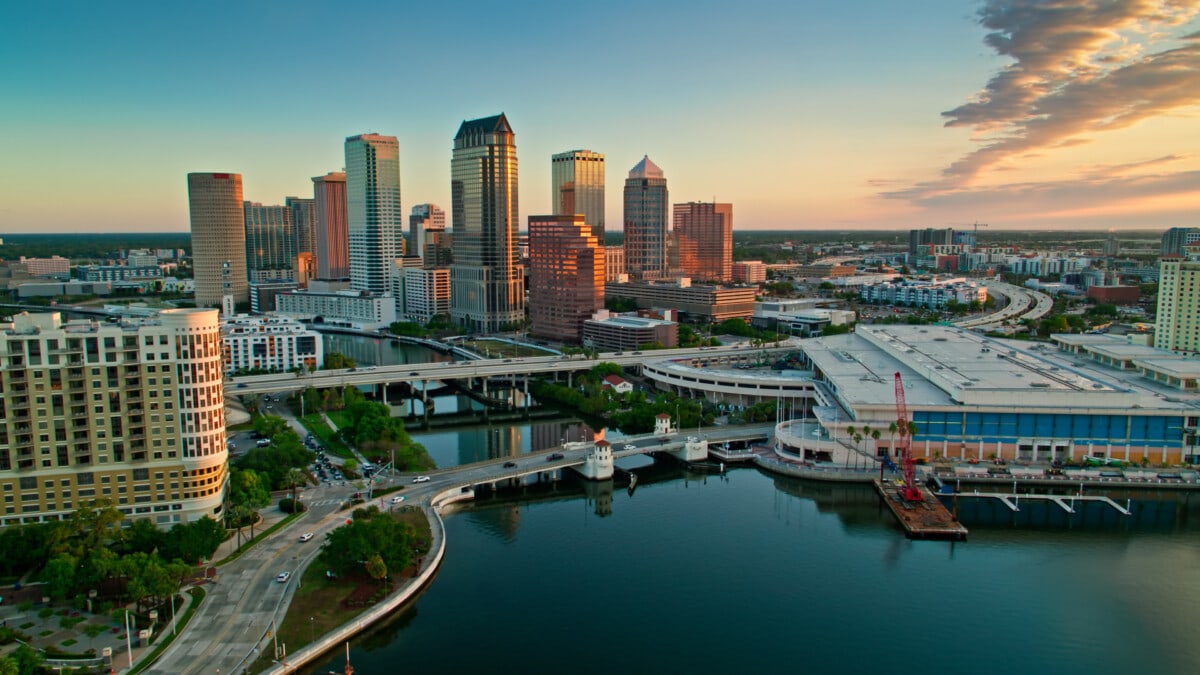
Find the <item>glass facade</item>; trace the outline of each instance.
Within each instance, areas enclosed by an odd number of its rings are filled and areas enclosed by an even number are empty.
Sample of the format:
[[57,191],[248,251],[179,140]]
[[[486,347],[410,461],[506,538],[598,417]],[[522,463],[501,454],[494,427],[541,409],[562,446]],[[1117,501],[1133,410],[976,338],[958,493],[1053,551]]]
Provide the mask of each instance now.
[[514,134],[505,116],[501,115],[463,122],[455,138],[451,170],[451,200],[453,263],[450,269],[452,293],[451,317],[459,326],[489,334],[524,322],[524,272],[519,260],[518,240],[518,170]]
[[350,280],[352,289],[382,294],[390,292],[391,270],[395,260],[402,252],[399,242],[403,237],[403,220],[399,177],[398,142],[395,137],[365,134],[345,139],[345,148]]
[[667,270],[667,255],[669,207],[667,182],[661,169],[646,157],[630,171],[624,187],[624,226],[626,271],[633,280],[648,280],[662,278]]
[[552,155],[552,187],[551,204],[555,214],[582,214],[599,242],[603,246],[605,227],[605,198],[604,155],[587,150],[575,150]]
[[[245,256],[250,274],[255,278],[281,278],[290,277],[297,254],[291,210],[285,206],[245,202],[243,206],[245,227]],[[281,274],[270,274],[276,270]]]
[[1170,416],[1038,413],[959,412],[914,411],[913,420],[917,426],[914,441],[1003,443],[1010,444],[1029,439],[1070,441],[1077,444],[1152,446],[1174,448],[1182,447],[1184,420],[1182,416]]

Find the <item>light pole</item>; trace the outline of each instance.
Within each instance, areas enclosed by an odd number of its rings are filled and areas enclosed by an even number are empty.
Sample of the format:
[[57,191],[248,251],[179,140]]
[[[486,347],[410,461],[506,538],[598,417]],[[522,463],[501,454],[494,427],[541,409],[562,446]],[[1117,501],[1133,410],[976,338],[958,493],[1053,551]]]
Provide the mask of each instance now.
[[315,629],[314,625],[315,617],[310,617],[310,644],[315,643]]

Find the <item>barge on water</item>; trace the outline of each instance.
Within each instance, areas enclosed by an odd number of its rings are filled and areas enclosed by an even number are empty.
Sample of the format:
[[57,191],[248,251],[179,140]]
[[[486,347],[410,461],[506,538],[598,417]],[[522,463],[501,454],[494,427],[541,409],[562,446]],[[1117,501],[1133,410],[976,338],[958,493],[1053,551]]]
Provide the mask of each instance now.
[[919,502],[904,498],[902,481],[875,479],[873,482],[882,499],[905,530],[906,534],[910,539],[933,540],[966,541],[968,529],[957,521],[954,517],[929,489],[923,486],[919,487],[922,498]]

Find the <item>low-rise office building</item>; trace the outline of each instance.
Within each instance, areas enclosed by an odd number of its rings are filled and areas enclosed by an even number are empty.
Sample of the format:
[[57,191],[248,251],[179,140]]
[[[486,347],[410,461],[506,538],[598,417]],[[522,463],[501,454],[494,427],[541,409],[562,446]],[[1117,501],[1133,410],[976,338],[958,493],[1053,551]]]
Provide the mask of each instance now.
[[392,294],[376,294],[366,291],[351,290],[330,292],[314,291],[311,282],[309,289],[283,292],[276,295],[276,313],[300,320],[363,330],[376,330],[388,327],[397,320],[395,303]]
[[272,372],[283,372],[299,368],[311,371],[318,369],[323,363],[323,341],[320,334],[289,318],[278,316],[260,317],[241,314],[224,321],[221,326],[221,334],[224,347],[224,366],[226,374],[249,370],[260,370]]
[[582,343],[587,346],[602,350],[635,350],[645,347],[678,347],[678,324],[672,321],[624,315],[612,315],[605,311],[600,311],[594,317],[584,322]]
[[709,285],[692,285],[690,279],[684,278],[673,281],[651,281],[627,283],[605,283],[605,298],[619,297],[635,299],[638,308],[647,309],[669,308],[678,310],[684,319],[694,322],[715,323],[734,318],[749,320],[753,314],[757,290],[757,286],[729,287]]

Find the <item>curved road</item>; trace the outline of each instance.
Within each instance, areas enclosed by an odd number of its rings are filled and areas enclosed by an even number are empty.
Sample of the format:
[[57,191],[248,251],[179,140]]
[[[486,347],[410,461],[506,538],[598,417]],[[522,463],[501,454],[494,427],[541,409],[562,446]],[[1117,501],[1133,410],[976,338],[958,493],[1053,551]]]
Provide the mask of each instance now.
[[[352,485],[306,489],[301,500],[310,506],[305,515],[272,536],[262,541],[240,558],[220,568],[217,582],[184,632],[147,672],[157,674],[241,673],[246,664],[258,658],[258,644],[277,618],[281,621],[304,568],[317,554],[325,534],[344,523],[345,515],[339,505],[359,489]],[[409,502],[427,504],[431,497],[448,489],[484,484],[513,477],[581,464],[592,444],[574,443],[536,453],[501,458],[429,473],[430,481],[413,484],[411,475],[395,479],[408,485],[403,494]],[[708,428],[703,435],[717,442],[727,437],[773,433],[774,424]],[[617,456],[663,448],[659,438],[652,435],[619,442],[637,445],[637,451],[614,450]],[[274,578],[282,570],[294,573],[288,582],[280,584]],[[316,534],[310,542],[299,542],[299,533],[311,531]],[[684,437],[672,434],[671,443],[682,441]],[[562,455],[562,459],[548,460],[553,452]],[[503,464],[510,461],[517,466],[505,468]]]

